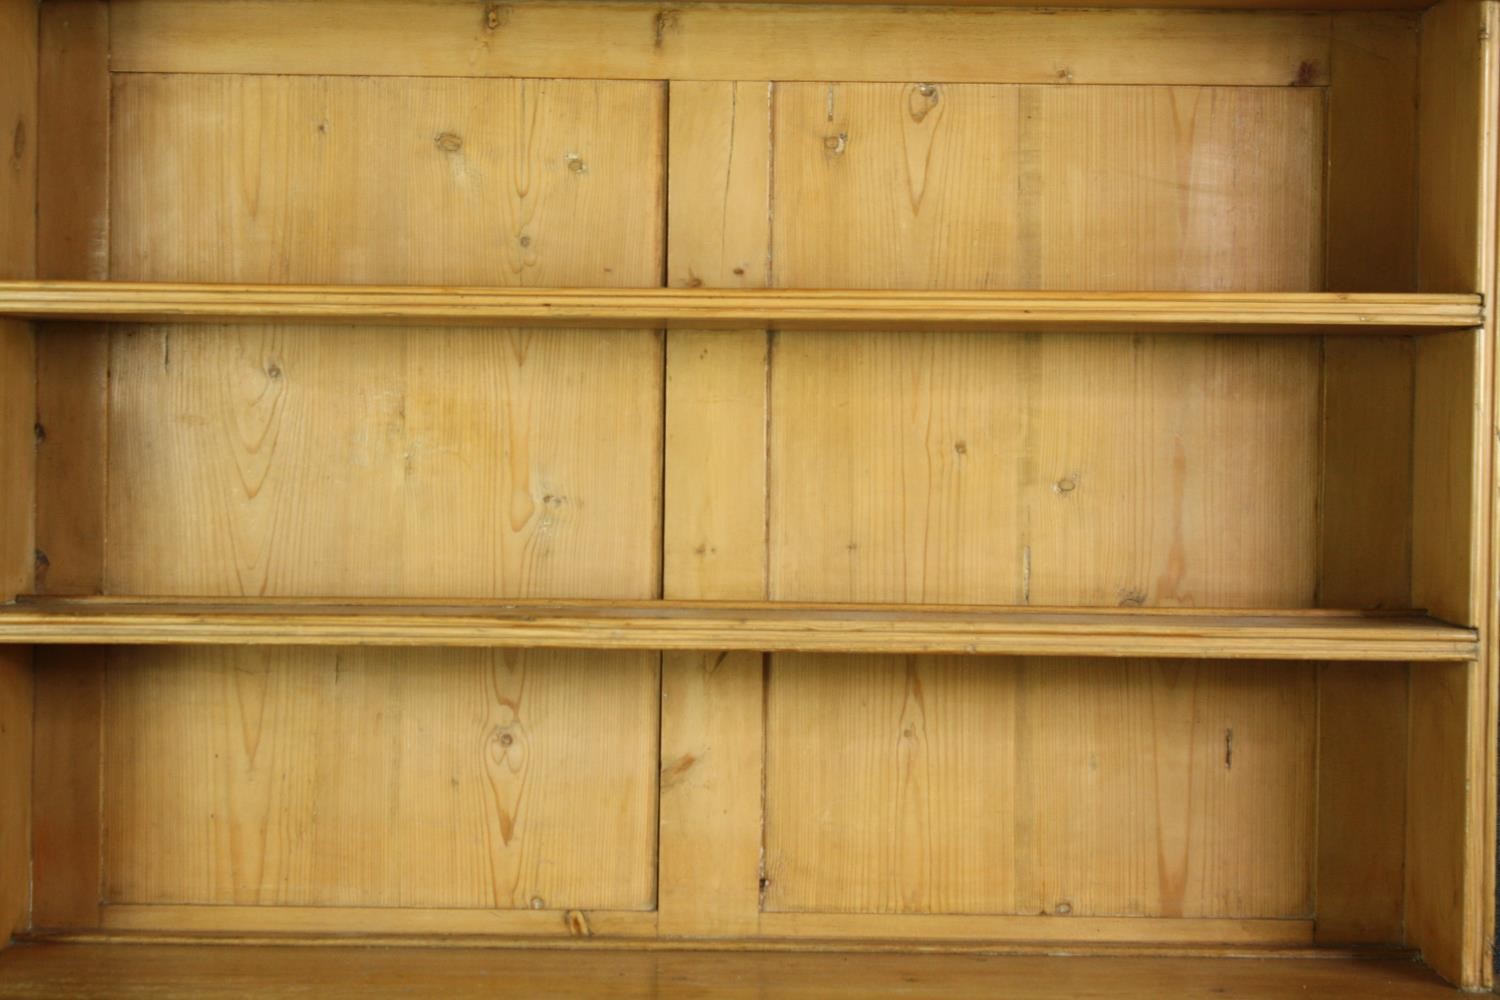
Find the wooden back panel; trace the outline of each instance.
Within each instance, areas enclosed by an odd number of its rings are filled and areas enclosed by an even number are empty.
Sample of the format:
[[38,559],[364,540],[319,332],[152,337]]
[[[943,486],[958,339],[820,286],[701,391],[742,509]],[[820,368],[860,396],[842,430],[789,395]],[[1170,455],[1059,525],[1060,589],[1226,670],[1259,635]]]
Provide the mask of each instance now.
[[[659,590],[662,340],[654,331],[119,327],[110,334],[103,589],[118,593],[465,596],[655,596]],[[447,652],[443,650],[134,650],[111,654],[103,702],[103,899],[114,906],[185,904],[522,909],[649,909],[655,894],[656,655]],[[659,282],[663,256],[663,86],[634,82],[117,75],[112,94],[111,277],[137,279],[650,286]]]

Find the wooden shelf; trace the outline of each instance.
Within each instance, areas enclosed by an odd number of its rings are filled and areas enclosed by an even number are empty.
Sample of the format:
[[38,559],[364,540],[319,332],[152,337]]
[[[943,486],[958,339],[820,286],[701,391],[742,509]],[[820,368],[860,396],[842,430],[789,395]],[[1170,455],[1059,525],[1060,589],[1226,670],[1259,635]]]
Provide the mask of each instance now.
[[[1445,1000],[1459,995],[1409,956],[1385,952],[1247,953],[1233,960],[1188,953],[1171,956],[1118,954],[1084,959],[1003,954],[1006,948],[989,944],[1000,955],[846,954],[812,942],[794,954],[749,950],[741,943],[717,952],[695,942],[676,942],[676,950],[650,950],[652,942],[579,940],[553,950],[498,948],[490,939],[381,940],[382,947],[351,946],[348,938],[318,947],[295,946],[283,938],[219,940],[193,937],[98,940],[80,935],[18,945],[0,954],[0,992],[3,996],[96,998],[130,996],[357,998],[410,996],[413,991],[452,998],[493,997],[500,983],[508,993],[535,998],[605,996],[633,1000],[686,996],[740,1000],[767,996],[845,1000],[875,996],[983,996],[1001,1000],[1041,997],[1183,998],[1298,998],[1379,997],[1388,1000]],[[1092,950],[1082,945],[1063,949],[1074,955]],[[777,949],[797,948],[797,942],[772,942]]]
[[1476,295],[1300,293],[1106,293],[645,289],[571,289],[171,284],[91,282],[0,282],[0,316],[45,320],[220,323],[263,322],[620,327],[717,329],[762,328],[791,330],[1202,331],[1251,333],[1392,332],[1470,328],[1483,324],[1482,299]]
[[183,644],[477,646],[616,649],[677,649],[872,653],[1401,661],[1461,661],[1477,656],[1476,632],[1415,614],[1373,614],[1337,611],[1267,611],[1095,610],[923,606],[641,601],[418,602],[393,600],[154,599],[96,598],[28,598],[0,607],[0,642],[67,644]]

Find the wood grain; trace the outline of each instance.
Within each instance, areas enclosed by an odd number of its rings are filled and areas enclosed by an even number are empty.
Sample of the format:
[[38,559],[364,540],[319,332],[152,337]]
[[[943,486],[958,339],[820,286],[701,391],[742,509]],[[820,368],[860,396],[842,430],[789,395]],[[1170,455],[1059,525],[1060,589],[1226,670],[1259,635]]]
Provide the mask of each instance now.
[[0,320],[0,599],[34,589],[36,450],[34,425],[36,409],[36,347],[31,325],[23,322]]
[[0,5],[0,279],[36,278],[36,216],[37,194],[38,5],[27,0],[5,0]]
[[1304,666],[1267,675],[1252,665],[989,661],[912,658],[780,658],[770,677],[767,732],[767,909],[873,913],[1053,913],[1062,915],[1303,916],[1310,912],[1314,772],[1312,671]]
[[668,286],[673,288],[760,289],[770,284],[771,84],[763,82],[673,82],[670,87],[669,152],[671,164],[668,213]]
[[1318,666],[1318,755],[1316,891],[1317,939],[1320,944],[1397,944],[1403,939],[1407,783],[1426,780],[1421,773],[1408,773],[1408,692],[1413,672],[1400,665],[1350,664]]
[[1133,1000],[1169,995],[1187,1000],[1296,996],[1312,1000],[1339,1000],[1351,996],[1377,996],[1390,1000],[1440,1000],[1454,996],[1451,988],[1409,959],[1249,958],[1230,962],[1194,957],[1159,958],[1119,957],[1096,958],[752,953],[521,951],[399,947],[385,948],[56,943],[20,946],[0,956],[1,989],[10,998],[51,998],[63,992],[79,998],[148,997],[174,992],[207,998],[305,996],[309,987],[330,998],[397,997],[419,990],[460,998],[492,996],[497,980],[536,998],[607,994],[627,1000],[689,995],[736,1000],[773,996],[793,998],[861,998],[873,995],[923,995],[1010,1000],[1048,995]]
[[114,654],[104,699],[105,895],[106,902],[573,909],[649,909],[653,903],[657,657],[651,654],[518,652],[255,649],[226,648],[177,650],[119,649]]
[[1330,84],[1327,92],[1326,287],[1347,291],[1401,291],[1416,287],[1417,241],[1417,87],[1420,19],[1412,14],[1362,14],[1333,16]]
[[[284,281],[431,284],[651,286],[660,283],[661,263],[663,87],[659,84],[600,81],[510,81],[143,75],[118,73],[113,77],[111,275],[121,279],[199,281]],[[205,160],[203,150],[224,151]]]
[[1412,604],[1413,466],[1413,402],[1416,353],[1422,349],[1407,338],[1383,338],[1357,341],[1326,337],[1322,346],[1322,446],[1318,582],[1318,602],[1325,607],[1365,608],[1404,607]]
[[[663,654],[659,852],[658,931],[662,937],[740,937],[756,933],[760,904],[764,657],[760,651],[725,651]],[[724,334],[678,329],[669,333],[666,361],[666,423],[662,593],[668,598],[762,600],[766,592],[766,522],[767,334],[759,329]],[[670,159],[667,281],[671,286],[760,288],[769,282],[770,85],[766,83],[672,83],[670,89]]]
[[34,791],[32,809],[33,896],[33,926],[39,929],[99,927],[102,892],[103,825],[101,780],[104,678],[110,653],[107,648],[39,647],[34,653],[37,668],[34,687]]
[[[359,330],[261,324],[222,328],[137,327],[112,334],[106,589],[125,592],[656,597],[660,583],[662,341],[654,332],[540,334],[525,328]],[[524,910],[651,909],[655,889],[658,657],[652,653],[250,648],[120,649],[106,688],[103,763],[106,902]],[[112,98],[111,269],[121,278],[422,284],[653,286],[664,267],[664,86],[654,83],[116,76]]]
[[[222,329],[203,337],[166,326],[120,330],[113,336],[106,590],[124,594],[279,595],[647,597],[657,592],[659,555],[661,354],[659,335],[641,332],[539,334],[522,330],[318,330],[271,327]],[[359,497],[360,517],[349,518],[352,497]]]
[[[1318,345],[1311,340],[999,337],[781,334],[776,341],[772,376],[771,595],[774,599],[1045,604],[1299,607],[1314,602]],[[1235,461],[1224,461],[1218,449],[1227,438],[1236,441]]]
[[1408,774],[1414,779],[1408,784],[1405,919],[1407,943],[1420,948],[1425,962],[1454,984],[1473,987],[1481,980],[1480,966],[1486,943],[1479,940],[1479,908],[1490,904],[1477,898],[1479,881],[1474,867],[1484,852],[1479,845],[1483,799],[1473,791],[1487,747],[1480,747],[1476,738],[1482,731],[1478,664],[1452,664],[1431,672],[1414,672],[1412,679]]
[[1478,290],[1484,287],[1492,237],[1487,233],[1483,206],[1494,194],[1487,166],[1494,158],[1495,127],[1492,110],[1497,22],[1495,4],[1443,0],[1423,14],[1419,90],[1421,96],[1418,139],[1418,288],[1430,291]]
[[[37,85],[37,7],[26,0],[5,0],[0,3],[0,278],[34,278],[35,272]],[[35,347],[31,325],[24,322],[0,321],[0,599],[31,589],[34,581],[35,465],[34,461]],[[0,650],[0,775],[6,776],[0,783],[0,949],[8,943],[13,932],[31,926],[30,835],[32,736],[32,658],[30,648],[17,647]]]
[[1319,92],[1292,88],[1151,88],[1044,86],[784,84],[776,88],[773,243],[775,280],[780,287],[1307,291],[1321,287],[1323,104]]
[[1476,459],[1480,432],[1479,363],[1481,340],[1479,332],[1456,332],[1418,342],[1414,383],[1412,601],[1443,619],[1462,624],[1478,620],[1479,567],[1475,555],[1481,492]]
[[33,675],[32,652],[28,647],[2,647],[0,651],[0,770],[9,777],[0,786],[0,948],[9,943],[12,933],[27,930],[31,925],[31,846],[30,842],[32,781],[32,693]]
[[34,599],[0,607],[0,633],[6,642],[179,645],[361,645],[693,650],[1133,656],[1208,658],[1458,661],[1472,658],[1478,651],[1475,631],[1411,614],[1365,615],[1357,612],[1252,610],[1242,613],[1132,608],[1115,611],[1062,608],[655,601],[416,601],[400,599],[349,602],[237,599],[204,601],[101,599]]
[[[855,293],[825,290],[603,289],[532,289],[140,283],[0,282],[0,315],[41,320],[102,320],[139,323],[308,323],[577,327],[660,328],[736,331],[749,327],[789,330],[1086,331],[1258,333],[1392,333],[1471,328],[1484,320],[1479,295],[1300,293],[1134,293],[866,290]],[[704,280],[687,270],[683,283]]]
[[[800,6],[772,8],[739,5],[667,6],[651,3],[586,4],[508,3],[493,12],[473,6],[394,2],[372,7],[351,2],[239,3],[226,9],[209,0],[124,3],[115,15],[113,69],[120,73],[328,74],[472,77],[592,77],[614,79],[743,81],[816,80],[1055,82],[1142,84],[1212,83],[1273,86],[1328,81],[1328,17],[1275,13],[1237,14],[1161,11],[1070,11],[1039,19],[1021,11],[941,10]],[[337,46],[317,41],[334,35]]]
[[109,275],[110,4],[105,0],[52,0],[39,6],[40,54],[39,78],[40,134],[38,138],[37,245],[37,275],[45,279],[105,280]]

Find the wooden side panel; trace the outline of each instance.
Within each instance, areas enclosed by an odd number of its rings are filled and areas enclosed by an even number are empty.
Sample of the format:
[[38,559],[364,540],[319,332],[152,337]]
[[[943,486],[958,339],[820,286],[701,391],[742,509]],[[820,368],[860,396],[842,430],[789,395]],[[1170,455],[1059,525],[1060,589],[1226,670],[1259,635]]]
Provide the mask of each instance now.
[[1319,579],[1319,604],[1329,608],[1398,609],[1411,607],[1414,365],[1421,341],[1408,338],[1327,338],[1323,345],[1323,405]]
[[767,726],[767,909],[895,913],[1048,913],[1056,915],[1304,916],[1310,913],[1314,792],[1312,667],[1267,672],[1266,664],[1177,664],[780,656],[772,675]]
[[1479,432],[1478,363],[1480,348],[1480,333],[1462,331],[1418,338],[1416,349],[1414,425],[1412,603],[1443,619],[1460,624],[1476,623],[1480,562],[1475,547],[1481,489],[1477,480],[1476,453]]
[[32,0],[5,0],[0,5],[0,279],[34,278],[36,265],[38,7]]
[[657,657],[653,654],[351,649],[269,651],[226,647],[176,650],[118,649],[113,655],[105,696],[106,901],[128,903],[229,903],[516,908],[651,908],[654,888],[655,780],[656,704]]
[[775,599],[1058,604],[1296,607],[1313,604],[1315,580],[1317,473],[1317,343],[1311,339],[782,334],[777,336],[772,375],[771,596]]
[[[658,929],[665,936],[735,936],[755,933],[760,905],[764,657],[757,653],[665,653],[662,690]],[[766,593],[766,532],[767,334],[758,330],[725,333],[679,330],[668,333],[666,404],[666,467],[663,595],[672,599],[762,599]],[[680,287],[765,287],[769,279],[770,84],[754,83],[674,83],[671,88],[668,285]]]
[[[53,0],[41,6],[40,116],[38,213],[38,276],[45,279],[102,280],[109,278],[108,232],[110,87],[109,66],[109,3],[99,0]],[[102,589],[107,420],[108,328],[81,324],[51,324],[37,345],[37,592],[96,595]]]
[[1293,88],[1148,88],[907,84],[786,84],[776,87],[773,243],[775,284],[782,287],[1238,290],[1312,290],[1322,288],[1323,102],[1319,91]]
[[1472,987],[1478,985],[1487,948],[1479,938],[1481,924],[1477,909],[1494,901],[1478,899],[1482,880],[1476,866],[1483,852],[1479,845],[1483,823],[1482,796],[1474,794],[1474,784],[1483,772],[1482,762],[1492,749],[1479,743],[1484,729],[1480,671],[1477,664],[1452,664],[1412,672],[1407,814],[1406,911],[1407,943],[1421,949],[1423,960],[1452,983]]
[[108,277],[108,223],[110,104],[110,4],[105,0],[50,0],[40,6],[40,106],[42,111],[39,149],[37,258],[40,279],[103,280]]
[[[0,5],[0,278],[27,278],[35,276],[36,141],[37,121],[37,7],[26,0],[5,0]],[[26,323],[0,322],[0,600],[31,589],[34,573],[34,476],[35,350],[32,328]],[[31,900],[30,818],[32,739],[32,661],[29,647],[0,648],[0,782],[0,949],[9,943],[12,932],[29,927]]]
[[1417,251],[1417,88],[1419,17],[1405,14],[1363,13],[1335,15],[1332,19],[1331,81],[1327,91],[1328,159],[1326,252],[1326,287],[1335,291],[1401,292],[1415,288]]
[[20,646],[0,646],[0,772],[7,776],[0,786],[0,949],[8,945],[13,932],[31,927],[31,829],[33,682],[32,649]]
[[35,712],[35,793],[33,801],[33,925],[39,929],[98,927],[100,920],[103,839],[104,835],[101,794],[102,747],[101,736],[105,668],[109,656],[108,647],[36,647]]
[[1497,27],[1496,4],[1444,0],[1423,13],[1421,32],[1419,143],[1418,147],[1419,289],[1427,292],[1479,291],[1486,287],[1484,269],[1491,251],[1483,207],[1493,195],[1493,178],[1486,173],[1495,132],[1492,110],[1487,104],[1494,64],[1494,39]]
[[[1407,14],[1358,14],[1333,17],[1331,83],[1328,91],[1327,288],[1343,291],[1398,291],[1415,287],[1417,262],[1416,167],[1419,19]],[[1338,663],[1318,671],[1317,940],[1327,944],[1399,942],[1403,936],[1408,669]],[[1395,608],[1411,605],[1413,343],[1409,340],[1328,337],[1323,346],[1323,439],[1318,597],[1324,607]]]
[[31,590],[34,577],[35,531],[34,527],[35,479],[36,348],[32,327],[22,321],[0,321],[0,601]]
[[1316,932],[1320,944],[1398,944],[1403,938],[1405,874],[1409,667],[1388,665],[1329,664],[1318,669],[1318,738]]
[[[1396,608],[1411,604],[1414,342],[1401,338],[1360,339],[1327,337],[1323,346],[1323,456],[1320,522],[1319,603],[1327,607]],[[1354,664],[1330,664],[1318,669],[1317,939],[1324,944],[1396,943],[1403,935],[1408,668]]]

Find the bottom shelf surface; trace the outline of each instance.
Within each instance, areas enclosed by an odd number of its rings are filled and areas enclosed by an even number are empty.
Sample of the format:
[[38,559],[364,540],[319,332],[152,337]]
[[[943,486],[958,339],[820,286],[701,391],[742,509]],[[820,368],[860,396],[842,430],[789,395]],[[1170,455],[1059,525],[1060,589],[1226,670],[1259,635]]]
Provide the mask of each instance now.
[[1303,998],[1435,998],[1456,992],[1418,962],[1400,957],[1221,958],[1177,957],[1040,957],[848,953],[557,951],[401,947],[40,942],[16,944],[0,953],[0,997],[239,997],[244,995],[323,998],[440,995],[450,998],[487,996],[652,998],[661,997],[984,997],[996,1000],[1043,997],[1092,998]]

